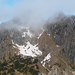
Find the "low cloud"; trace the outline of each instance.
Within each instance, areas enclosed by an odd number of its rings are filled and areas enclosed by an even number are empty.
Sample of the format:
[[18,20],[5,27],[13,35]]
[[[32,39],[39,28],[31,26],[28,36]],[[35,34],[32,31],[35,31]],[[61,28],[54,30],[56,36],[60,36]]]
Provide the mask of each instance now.
[[29,26],[31,23],[31,25],[36,24],[34,25],[39,25],[50,17],[53,17],[54,14],[58,12],[62,12],[61,11],[65,13],[66,14],[74,14],[75,10],[74,7],[75,9],[75,1],[73,0],[70,1],[66,0],[67,1],[63,0],[19,0],[19,3],[17,0],[16,4],[11,7],[6,4],[3,2],[5,0],[0,0],[0,21],[6,21],[11,19],[12,18],[18,17],[21,18],[22,21],[24,22],[28,22]]

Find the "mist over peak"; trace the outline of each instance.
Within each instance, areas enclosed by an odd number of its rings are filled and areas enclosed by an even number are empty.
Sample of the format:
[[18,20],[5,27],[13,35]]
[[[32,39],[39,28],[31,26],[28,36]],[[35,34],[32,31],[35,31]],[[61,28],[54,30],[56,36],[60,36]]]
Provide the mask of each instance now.
[[18,29],[19,28],[30,27],[32,30],[37,31],[42,28],[44,27],[44,30],[47,24],[52,24],[62,20],[62,21],[68,19],[66,18],[73,16],[71,15],[66,15],[62,12],[58,12],[60,13],[57,13],[53,15],[48,19],[47,20],[42,18],[38,16],[33,17],[31,16],[24,15],[24,14],[20,16],[15,17],[12,19],[8,21],[4,22],[3,21],[0,25],[0,28],[10,29],[14,29],[17,28]]

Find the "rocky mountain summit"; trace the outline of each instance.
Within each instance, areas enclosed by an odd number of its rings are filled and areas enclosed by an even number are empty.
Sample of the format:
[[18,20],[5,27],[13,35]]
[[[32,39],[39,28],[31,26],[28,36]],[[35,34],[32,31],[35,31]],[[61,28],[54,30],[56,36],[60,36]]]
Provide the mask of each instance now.
[[[75,42],[75,33],[74,35],[75,29],[75,16],[65,16],[61,17],[61,15],[59,19],[53,22],[49,22],[47,23],[42,27],[40,27],[38,31],[35,31],[31,28],[33,27],[19,25],[23,23],[20,23],[20,21],[16,20],[14,20],[9,22],[3,23],[0,26],[0,75],[75,75]],[[8,27],[5,27],[10,25],[17,25],[19,26],[15,28],[13,27],[9,29]]]

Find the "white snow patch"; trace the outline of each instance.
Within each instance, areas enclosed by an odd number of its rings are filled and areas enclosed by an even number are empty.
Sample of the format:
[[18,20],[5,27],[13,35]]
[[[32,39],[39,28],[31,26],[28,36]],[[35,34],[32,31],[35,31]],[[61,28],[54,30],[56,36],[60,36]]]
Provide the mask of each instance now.
[[40,38],[44,31],[44,29],[42,27],[42,31],[37,38],[38,40]]
[[33,36],[33,35],[27,28],[27,31],[25,33],[24,31],[22,37],[25,37],[27,34],[31,39]]
[[45,60],[41,61],[42,66],[45,67],[45,64],[49,62],[51,57],[50,53],[43,59]]
[[28,40],[26,47],[24,46],[26,45],[20,45],[16,44],[16,45],[20,51],[19,50],[19,54],[21,54],[25,56],[29,56],[34,57],[42,55],[42,53],[37,46],[37,44],[35,45],[30,44],[30,42]]
[[37,38],[38,40],[40,38],[43,33],[43,32],[40,34],[39,35]]
[[22,38],[23,37],[27,36],[26,35],[26,32],[23,32]]
[[33,36],[33,34],[28,30],[27,34],[32,38]]
[[56,47],[59,47],[59,45],[56,45]]
[[15,44],[14,46],[14,41],[12,40],[13,47],[16,48]]
[[49,34],[48,34],[49,36],[51,35]]

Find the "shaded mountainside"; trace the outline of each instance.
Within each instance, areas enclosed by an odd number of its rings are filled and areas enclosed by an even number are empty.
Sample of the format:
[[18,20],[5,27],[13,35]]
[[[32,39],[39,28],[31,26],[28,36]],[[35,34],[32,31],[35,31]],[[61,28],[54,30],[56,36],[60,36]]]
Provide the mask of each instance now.
[[71,61],[73,65],[73,69],[75,66],[74,67],[75,63],[75,16],[69,16],[71,17],[67,17],[66,19],[62,18],[64,19],[60,19],[60,21],[57,21],[57,22],[50,25],[48,25],[48,30],[47,28],[48,33],[50,33],[53,38],[53,39],[56,43],[57,44],[60,46],[61,46],[60,56],[65,57],[68,59],[70,60],[68,61]]
[[[9,29],[5,28],[0,28],[0,75],[75,75],[75,16],[71,16],[67,17],[65,16],[61,18],[58,18],[58,20],[52,23],[47,23],[45,27],[44,25],[44,28],[40,28],[38,32],[38,33],[32,30],[31,27],[21,27]],[[23,24],[21,23],[17,23],[17,21],[13,23],[12,23],[12,21],[7,23],[6,22],[7,26],[9,24]],[[5,23],[3,24],[5,25]]]

